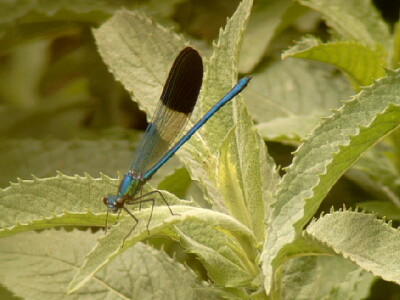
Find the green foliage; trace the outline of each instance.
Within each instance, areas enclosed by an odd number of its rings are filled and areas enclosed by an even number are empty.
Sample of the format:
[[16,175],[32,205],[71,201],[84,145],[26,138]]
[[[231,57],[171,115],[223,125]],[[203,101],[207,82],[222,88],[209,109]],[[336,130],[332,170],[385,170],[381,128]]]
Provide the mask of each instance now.
[[[203,1],[176,0],[166,1],[53,1],[15,0],[0,3],[0,120],[0,286],[0,298],[55,299],[107,298],[114,299],[374,299],[370,292],[377,282],[391,284],[384,294],[393,299],[400,296],[400,233],[396,227],[400,218],[400,113],[399,24],[394,24],[394,32],[369,0],[340,0],[256,1]],[[150,120],[173,60],[182,48],[193,44],[201,53],[206,67],[201,94],[189,125],[193,124],[236,83],[239,72],[251,74],[253,78],[246,90],[214,115],[177,153],[175,158],[162,167],[144,188],[144,192],[160,188],[173,213],[161,200],[129,208],[139,221],[133,232],[134,220],[125,212],[118,216],[107,212],[101,198],[116,192],[122,173],[127,170],[141,135],[128,128],[143,129],[139,107]],[[283,152],[283,143],[298,148],[291,154]],[[212,45],[207,43],[210,34],[221,28]],[[279,157],[271,157],[265,144],[279,152]],[[229,17],[225,24],[212,25],[222,16]],[[281,156],[288,162],[279,176]],[[328,30],[321,29],[320,22],[325,22]],[[110,228],[105,235],[106,218]]]

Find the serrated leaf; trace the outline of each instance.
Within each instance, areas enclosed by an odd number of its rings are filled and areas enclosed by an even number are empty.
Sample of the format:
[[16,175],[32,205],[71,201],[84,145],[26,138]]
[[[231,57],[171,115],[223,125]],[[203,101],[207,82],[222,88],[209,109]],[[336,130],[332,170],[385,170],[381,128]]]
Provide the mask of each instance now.
[[400,220],[400,208],[395,204],[390,202],[378,201],[364,201],[366,202],[361,202],[357,203],[357,206],[361,208],[365,209],[370,212],[373,212],[378,214],[382,217],[384,217],[390,220]]
[[285,247],[295,240],[301,229],[312,216],[332,186],[339,178],[360,156],[381,139],[399,126],[400,122],[400,87],[398,83],[400,79],[400,70],[395,71],[388,71],[388,76],[379,80],[372,86],[367,88],[349,101],[331,117],[326,119],[313,133],[298,150],[292,164],[288,169],[280,184],[280,188],[276,195],[277,199],[273,206],[269,227],[268,235],[262,255],[266,292],[270,290],[273,271],[284,257]]
[[337,41],[324,44],[314,38],[305,38],[290,49],[284,52],[281,57],[285,58],[290,57],[305,58],[328,63],[340,69],[346,73],[355,84],[357,89],[358,87],[370,85],[374,80],[384,76],[385,74],[383,67],[386,67],[386,55],[381,46],[372,48],[362,43],[353,41]]
[[387,45],[390,40],[389,31],[387,24],[382,19],[379,13],[370,1],[358,0],[349,1],[345,0],[297,0],[298,2],[311,8],[321,13],[327,21],[329,26],[330,26],[340,34],[343,38],[348,39],[355,40],[373,47],[377,44]]
[[[227,104],[212,118],[205,124],[201,130],[201,135],[194,135],[191,140],[181,151],[184,155],[182,157],[189,169],[192,178],[199,181],[207,199],[220,211],[226,211],[223,196],[215,184],[217,177],[216,173],[218,162],[217,158],[219,150],[228,133],[232,128],[237,120],[241,120],[238,116],[244,107],[239,94],[232,102]],[[241,41],[243,38],[243,32],[247,23],[252,5],[252,0],[246,0],[241,2],[234,14],[228,21],[224,29],[221,31],[218,42],[214,45],[213,54],[209,62],[205,76],[199,101],[199,109],[195,111],[192,120],[196,120],[200,117],[231,89],[236,82],[237,74],[237,66],[239,55]],[[198,159],[199,156],[203,158],[203,162]],[[207,139],[200,137],[205,135]]]
[[[106,208],[101,200],[105,196],[117,190],[119,181],[105,176],[99,179],[94,179],[88,176],[83,177],[77,176],[71,177],[60,174],[55,177],[43,179],[34,178],[33,180],[21,180],[17,183],[13,183],[10,187],[0,190],[0,236],[6,236],[29,230],[39,229],[60,226],[95,226],[104,227],[106,222]],[[172,205],[178,203],[191,205],[191,202],[185,201],[182,202],[175,197],[169,197],[169,204]],[[116,215],[109,215],[109,223],[113,223],[116,219]],[[145,185],[144,193],[150,190],[149,185]],[[163,192],[167,196],[168,192]],[[156,201],[157,205],[160,203]]]
[[[100,239],[98,246],[93,249],[88,255],[85,262],[70,284],[69,289],[69,293],[77,290],[87,282],[93,274],[135,243],[151,235],[163,233],[166,234],[166,230],[171,226],[183,222],[190,222],[194,219],[215,227],[223,232],[225,231],[232,235],[237,236],[244,240],[251,243],[253,239],[251,232],[244,226],[234,219],[224,214],[214,212],[210,210],[185,206],[173,206],[173,216],[167,207],[155,207],[152,216],[150,224],[145,221],[149,219],[151,209],[145,209],[140,211],[135,214],[138,219],[143,221],[139,222],[134,231],[130,232],[135,224],[132,218],[127,217],[120,221],[117,225],[113,227],[109,234]],[[126,239],[122,247],[122,240]],[[147,230],[147,223],[148,227],[149,233]]]
[[[94,245],[95,241],[102,233],[93,234],[88,231],[84,232],[78,231],[66,232],[62,230],[49,230],[39,233],[31,232],[4,239],[0,245],[0,282],[20,297],[32,299],[49,299],[49,297],[60,299],[81,299],[90,296],[91,299],[117,299],[124,298],[147,299],[151,298],[164,299],[182,299],[215,298],[220,293],[205,282],[201,282],[191,270],[172,259],[165,253],[144,244],[139,243],[129,249],[98,274],[82,289],[71,295],[66,295],[66,289],[76,270],[82,262],[86,253]],[[31,280],[25,280],[28,275]],[[182,282],[186,282],[183,287]]]
[[[182,40],[172,32],[152,23],[148,18],[141,13],[130,13],[123,11],[118,13],[109,21],[94,33],[102,55],[105,60],[118,80],[122,82],[127,90],[133,92],[147,112],[153,112],[167,73],[173,58],[184,44]],[[243,34],[243,30],[250,12],[252,1],[243,1],[232,18],[228,22],[212,57],[206,73],[199,102],[201,106],[196,109],[191,120],[197,119],[232,87],[236,80],[237,73],[235,65],[239,54],[239,45]],[[188,152],[183,149],[179,151],[189,169],[193,179],[199,180],[205,187],[207,192],[212,195],[211,199],[216,202],[221,210],[223,206],[220,193],[214,183],[215,179],[216,157],[222,140],[234,123],[234,116],[242,106],[237,107],[228,104],[218,113],[218,117],[212,118],[201,130],[203,136],[209,136],[210,138],[205,139],[196,134],[183,148],[190,149]],[[199,162],[198,157],[202,157],[208,161]]]
[[118,181],[105,177],[100,180],[86,176],[82,177],[77,176],[71,177],[60,174],[53,178],[26,180],[21,180],[17,183],[13,183],[10,187],[0,190],[0,226],[4,228],[0,229],[0,234],[5,236],[22,231],[66,225],[104,226],[105,222],[105,208],[101,201],[102,197],[112,190],[116,190]]
[[[103,138],[96,140],[85,140],[81,139],[69,140],[59,140],[51,139],[37,140],[39,139],[4,140],[0,142],[0,186],[8,186],[10,181],[14,181],[17,178],[30,178],[32,173],[37,177],[51,177],[58,171],[66,175],[82,175],[86,173],[94,175],[101,173],[111,176],[115,176],[118,172],[125,173],[133,159],[134,151],[141,136],[134,132],[128,132],[118,129],[101,136]],[[161,168],[151,179],[151,183],[155,186],[162,180],[174,172],[175,169],[180,166],[179,161],[173,157],[170,161]]]
[[400,283],[400,260],[398,254],[398,250],[400,246],[400,232],[389,225],[378,219],[373,215],[349,211],[343,212],[335,212],[324,216],[309,225],[306,230],[307,234],[311,235],[313,238],[330,247],[337,253],[350,260],[365,270],[383,278],[385,280],[392,281],[398,284]]
[[281,285],[282,291],[282,299],[322,299],[326,300],[331,299],[364,299],[368,294],[368,290],[374,279],[374,276],[358,267],[350,262],[340,257],[318,256],[308,256],[304,257],[300,257],[289,260],[283,267],[282,281]]

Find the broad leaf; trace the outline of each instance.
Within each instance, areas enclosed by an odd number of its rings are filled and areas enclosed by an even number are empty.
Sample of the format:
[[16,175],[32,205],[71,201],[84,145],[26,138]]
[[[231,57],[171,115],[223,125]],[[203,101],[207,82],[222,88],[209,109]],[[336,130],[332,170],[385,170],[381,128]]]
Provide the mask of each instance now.
[[160,234],[168,234],[168,231],[171,226],[180,222],[186,222],[199,221],[214,227],[228,235],[236,236],[251,243],[253,239],[251,232],[244,226],[234,219],[224,214],[214,212],[210,210],[185,206],[172,206],[174,214],[173,216],[167,207],[155,207],[150,222],[144,220],[149,220],[151,208],[145,209],[135,213],[136,217],[140,220],[134,231],[132,230],[135,223],[132,218],[126,217],[113,227],[109,234],[100,239],[98,244],[88,255],[84,263],[78,273],[70,284],[69,289],[70,292],[77,290],[87,282],[90,278],[96,272],[129,248],[133,244],[151,235]]
[[335,252],[352,261],[367,271],[386,280],[400,284],[400,259],[398,255],[398,250],[400,246],[400,232],[383,221],[378,219],[373,215],[349,211],[337,212],[328,214],[313,222],[307,227],[306,232],[320,242],[332,248]]
[[[39,233],[31,232],[12,237],[5,238],[0,245],[0,252],[2,259],[0,263],[0,280],[7,288],[20,297],[32,299],[46,299],[50,298],[65,299],[78,299],[87,298],[89,294],[91,299],[102,299],[106,298],[115,299],[126,298],[147,299],[156,297],[158,299],[184,299],[215,298],[222,293],[203,282],[187,267],[172,259],[165,253],[144,244],[140,243],[129,249],[103,270],[94,276],[85,287],[71,295],[66,295],[67,286],[77,269],[82,263],[85,255],[95,243],[96,238],[102,236],[102,232],[94,234],[89,231],[78,231],[66,232],[62,230],[49,230]],[[185,285],[180,284],[185,281]],[[27,276],[31,279],[26,280]]]
[[[116,192],[118,187],[118,181],[105,176],[99,179],[94,179],[88,176],[83,177],[77,176],[71,177],[60,174],[53,178],[26,180],[21,180],[17,183],[14,183],[9,187],[0,191],[0,227],[0,236],[6,236],[29,230],[40,229],[58,226],[93,226],[104,227],[106,223],[106,208],[102,201],[102,197]],[[181,201],[163,190],[163,194],[170,205],[179,204],[185,204],[192,205],[187,201]],[[117,219],[115,215],[109,214],[109,223],[113,223]],[[149,185],[146,185],[144,191],[145,192],[150,190]],[[165,203],[157,200],[156,205],[160,204],[165,205]]]
[[400,125],[400,88],[398,84],[400,77],[400,71],[389,71],[388,76],[379,80],[372,86],[367,88],[349,101],[331,117],[326,119],[317,127],[313,133],[297,151],[292,164],[287,170],[287,174],[283,177],[276,195],[277,199],[273,206],[271,218],[269,223],[268,234],[262,256],[266,292],[270,291],[273,270],[279,265],[285,255],[285,248],[294,241],[304,225],[309,221],[332,186],[347,169],[366,151],[373,145]]
[[272,1],[259,1],[254,5],[253,10],[243,42],[242,50],[240,58],[239,67],[240,72],[245,73],[249,73],[262,58],[263,55],[271,40],[277,32],[277,31],[282,29],[282,25],[284,16],[289,7],[293,6],[293,2],[289,0],[274,0]]
[[320,117],[327,115],[330,109],[340,107],[340,99],[345,99],[353,93],[345,80],[330,68],[326,68],[313,62],[291,59],[287,59],[267,66],[255,75],[249,86],[244,92],[249,109],[254,119],[259,123],[257,127],[264,138],[270,140],[299,141],[317,125]]
[[374,276],[341,257],[323,256],[307,256],[305,257],[300,257],[289,260],[283,267],[281,288],[282,290],[283,299],[322,299],[326,300],[331,299],[350,299],[354,300],[359,299],[365,299],[368,295],[368,291],[371,285],[374,280]]
[[298,0],[298,2],[311,8],[321,13],[327,21],[328,25],[338,32],[342,38],[353,40],[366,44],[373,47],[377,44],[387,45],[390,40],[388,26],[383,20],[371,1],[359,0],[348,1],[346,0]]
[[323,44],[319,41],[313,38],[306,38],[297,43],[296,45],[282,54],[282,58],[290,57],[305,58],[328,63],[338,68],[344,72],[349,76],[351,81],[355,83],[356,88],[369,85],[376,79],[385,76],[384,68],[386,65],[386,54],[380,46],[373,49],[362,43],[353,41],[339,41]]

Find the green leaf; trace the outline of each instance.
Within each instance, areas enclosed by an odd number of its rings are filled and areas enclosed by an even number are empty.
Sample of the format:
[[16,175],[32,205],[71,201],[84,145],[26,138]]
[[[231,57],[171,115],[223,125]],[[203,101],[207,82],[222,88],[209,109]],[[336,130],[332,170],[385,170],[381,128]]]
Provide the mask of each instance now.
[[0,226],[3,227],[0,231],[0,235],[6,236],[23,231],[67,225],[98,226],[105,226],[105,208],[101,200],[108,192],[117,190],[117,181],[106,177],[100,179],[94,179],[88,176],[82,177],[77,176],[71,177],[60,174],[53,178],[26,180],[21,180],[17,183],[13,183],[10,187],[0,190]]
[[315,129],[313,133],[297,151],[292,164],[287,170],[286,175],[282,178],[279,189],[276,195],[276,201],[273,205],[269,226],[268,237],[263,250],[262,257],[266,292],[270,291],[273,270],[279,265],[285,255],[285,248],[294,241],[305,224],[309,221],[328,192],[341,175],[365,152],[387,134],[399,127],[400,121],[400,88],[398,84],[400,77],[400,70],[395,71],[388,71],[388,76],[379,80],[372,86],[367,88],[347,102],[332,116],[326,119]]
[[320,242],[330,247],[337,253],[350,260],[365,270],[388,281],[392,281],[398,284],[400,283],[400,259],[398,255],[398,250],[400,246],[400,232],[373,215],[349,211],[336,212],[323,216],[318,220],[313,222],[307,227],[306,232]]
[[308,116],[290,116],[282,118],[277,118],[269,122],[259,124],[256,127],[261,136],[270,141],[294,142],[298,142],[300,141],[315,128],[319,121],[320,117],[316,115],[312,115]]
[[[214,299],[220,292],[201,280],[187,267],[170,258],[167,254],[144,244],[139,243],[129,249],[103,270],[94,276],[86,286],[72,295],[66,295],[67,286],[77,269],[82,263],[86,252],[94,245],[96,238],[102,236],[102,232],[93,234],[89,231],[84,232],[75,230],[71,232],[66,232],[62,230],[48,230],[40,233],[30,232],[4,239],[0,245],[0,254],[2,258],[0,262],[0,282],[20,297],[32,299],[49,299],[49,297],[60,299],[81,299],[90,296],[91,299],[119,299],[123,294],[123,298],[147,299],[156,297],[158,299],[191,299],[208,298]],[[27,275],[31,280],[26,280]]]
[[344,99],[353,93],[345,80],[331,69],[314,62],[304,61],[289,58],[283,61],[272,63],[253,76],[250,86],[244,91],[246,102],[253,117],[258,123],[257,127],[264,138],[270,140],[298,141],[311,131],[318,123],[319,117],[327,115],[330,109],[339,107],[340,99]]
[[290,260],[283,266],[282,283],[282,299],[355,299],[365,299],[368,295],[369,289],[374,279],[374,276],[341,257],[319,256],[308,256],[304,257],[298,257]]
[[[249,122],[250,118],[247,114],[240,113],[245,109],[240,94],[230,103],[225,106],[219,111],[202,128],[199,134],[195,134],[187,144],[180,150],[181,156],[189,170],[191,178],[200,182],[200,186],[205,194],[206,199],[212,203],[217,210],[223,211],[227,210],[223,193],[215,183],[218,181],[219,152],[223,142],[230,131],[236,122]],[[229,91],[236,82],[237,74],[237,65],[243,32],[249,16],[252,5],[252,1],[241,1],[241,3],[234,14],[228,21],[226,27],[222,30],[218,41],[215,45],[213,54],[209,61],[203,82],[199,103],[193,115],[192,120],[197,120],[221,98]],[[263,185],[258,187],[262,189]]]
[[158,25],[153,23],[144,13],[137,11],[129,12],[125,10],[118,12],[98,29],[94,29],[93,31],[101,56],[116,79],[122,83],[125,89],[133,95],[140,105],[147,113],[148,117],[152,116],[162,91],[163,86],[174,58],[185,45],[185,43],[177,34]]
[[[119,180],[113,179],[103,175],[100,179],[94,179],[87,175],[84,177],[77,176],[71,177],[59,173],[56,177],[41,179],[35,178],[32,180],[21,180],[17,183],[12,183],[10,187],[0,190],[0,227],[0,236],[6,236],[29,230],[41,229],[58,226],[95,226],[104,227],[106,223],[106,208],[101,200],[107,195],[113,192],[117,191]],[[168,205],[180,204],[193,205],[193,203],[186,201],[182,201],[175,197],[168,196]],[[109,214],[109,223],[112,223],[116,220],[117,216]],[[147,184],[144,188],[143,192],[145,193],[153,189]],[[169,193],[162,191],[166,198]]]
[[[214,227],[225,234],[235,236],[252,244],[253,238],[252,234],[247,228],[231,217],[227,215],[204,209],[185,206],[173,206],[173,216],[167,207],[155,207],[152,213],[151,222],[143,220],[149,220],[151,209],[144,209],[134,214],[138,219],[144,221],[140,221],[133,232],[134,221],[128,216],[111,229],[110,233],[99,240],[99,244],[89,253],[84,263],[70,284],[69,289],[69,293],[77,290],[87,282],[93,274],[135,243],[151,235],[162,234],[168,234],[167,230],[173,225],[183,222],[201,221],[203,223]],[[169,203],[171,195],[164,195]],[[122,241],[126,239],[123,245]]]
[[224,203],[230,214],[253,231],[259,243],[263,243],[265,230],[264,221],[269,213],[269,207],[272,197],[280,178],[273,161],[266,152],[265,145],[253,127],[253,125],[247,112],[244,108],[238,119],[242,121],[231,131],[222,145],[217,172],[218,174],[217,183],[224,197]]
[[186,252],[194,253],[198,259],[202,262],[207,271],[208,276],[217,286],[226,287],[251,287],[251,283],[256,276],[260,273],[260,269],[254,264],[255,260],[255,254],[252,250],[247,252],[243,249],[250,250],[250,245],[245,243],[236,236],[232,236],[223,232],[213,224],[208,224],[205,222],[194,219],[189,222],[177,225],[177,232],[179,233],[180,241]]
[[372,84],[374,79],[377,79],[385,75],[384,68],[386,65],[386,54],[380,46],[373,49],[362,43],[353,41],[341,41],[331,42],[324,44],[314,38],[306,38],[296,43],[296,45],[282,54],[282,58],[292,57],[312,59],[318,61],[328,63],[340,69],[350,77],[351,81],[355,83],[356,87],[365,86]]
[[239,65],[239,69],[241,73],[249,73],[261,59],[265,51],[275,34],[279,30],[283,20],[283,16],[290,6],[293,6],[293,2],[289,0],[274,0],[270,1],[258,1],[254,6],[243,42]]
[[371,1],[359,0],[348,1],[346,0],[296,0],[301,4],[309,7],[321,13],[324,17],[330,27],[331,27],[345,39],[354,40],[368,45],[374,48],[377,44],[386,45],[389,43],[390,39],[388,26],[383,20]]
[[349,178],[374,197],[378,199],[391,201],[399,206],[400,202],[400,183],[398,179],[400,176],[399,172],[387,153],[392,153],[392,149],[382,142],[371,149],[361,157],[353,167],[346,172],[346,177]]
[[179,168],[181,169],[177,169],[175,173],[170,176],[167,177],[163,180],[162,180],[158,186],[158,188],[162,190],[166,190],[174,194],[180,198],[186,198],[187,193],[189,189],[191,182],[191,180],[187,171],[185,168]]

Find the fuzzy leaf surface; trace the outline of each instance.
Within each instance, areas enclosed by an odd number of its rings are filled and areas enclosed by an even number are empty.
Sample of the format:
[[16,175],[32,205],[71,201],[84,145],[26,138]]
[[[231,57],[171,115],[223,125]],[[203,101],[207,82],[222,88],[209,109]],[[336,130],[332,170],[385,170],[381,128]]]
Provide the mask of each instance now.
[[400,88],[398,84],[400,77],[400,70],[395,71],[388,71],[388,75],[364,90],[347,102],[332,116],[324,120],[298,149],[292,164],[287,170],[287,174],[283,177],[272,208],[272,213],[269,224],[268,237],[265,244],[262,255],[266,291],[270,290],[273,269],[277,267],[285,255],[285,248],[294,241],[304,225],[309,221],[332,186],[347,169],[365,152],[387,134],[399,127],[400,121]]
[[315,239],[329,246],[337,253],[350,260],[365,270],[388,281],[392,281],[398,284],[400,283],[400,260],[398,254],[398,250],[400,246],[400,232],[381,220],[377,219],[374,215],[349,211],[330,213],[313,222],[312,222],[305,231]]

